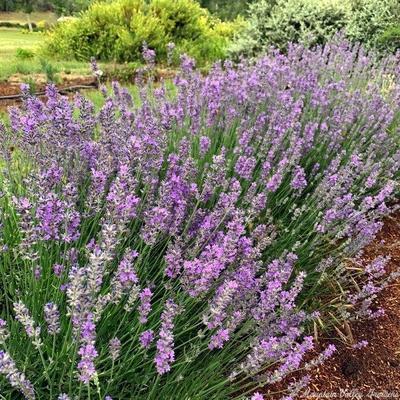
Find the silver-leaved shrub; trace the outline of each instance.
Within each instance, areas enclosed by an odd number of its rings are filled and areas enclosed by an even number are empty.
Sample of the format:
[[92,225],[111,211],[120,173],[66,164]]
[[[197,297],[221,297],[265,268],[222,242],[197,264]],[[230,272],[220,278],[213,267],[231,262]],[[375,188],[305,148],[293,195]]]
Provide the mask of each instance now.
[[361,42],[367,50],[376,49],[390,53],[394,53],[398,47],[395,43],[381,40],[383,33],[400,20],[400,8],[397,0],[345,0],[341,1],[333,0],[260,0],[249,4],[247,26],[237,34],[237,38],[228,48],[228,53],[235,58],[241,55],[252,56],[267,52],[272,45],[282,51],[286,51],[288,41],[293,42],[301,41],[308,46],[325,43],[341,30],[345,31],[347,39],[353,43]]

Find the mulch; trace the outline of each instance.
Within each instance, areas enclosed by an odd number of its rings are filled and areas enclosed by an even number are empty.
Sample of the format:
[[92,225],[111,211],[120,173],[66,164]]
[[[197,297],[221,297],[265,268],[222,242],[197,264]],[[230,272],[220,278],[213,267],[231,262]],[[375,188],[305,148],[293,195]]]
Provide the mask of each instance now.
[[[384,309],[385,313],[380,318],[358,320],[352,322],[347,326],[340,327],[341,334],[334,331],[319,337],[314,350],[307,355],[306,362],[315,357],[330,344],[334,344],[337,349],[333,356],[320,366],[311,371],[311,380],[306,388],[299,393],[296,398],[312,400],[319,399],[396,399],[400,398],[400,278],[392,282],[379,293],[370,307],[375,310]],[[363,259],[367,262],[374,259],[379,255],[390,255],[391,259],[386,267],[388,273],[399,270],[400,266],[400,210],[393,215],[387,217],[383,227],[374,242],[365,249]],[[294,374],[283,382],[274,386],[257,390],[268,400],[281,399],[283,395],[281,391],[290,383],[302,377],[305,373],[300,371]],[[367,340],[368,345],[360,349],[354,349],[353,344]]]

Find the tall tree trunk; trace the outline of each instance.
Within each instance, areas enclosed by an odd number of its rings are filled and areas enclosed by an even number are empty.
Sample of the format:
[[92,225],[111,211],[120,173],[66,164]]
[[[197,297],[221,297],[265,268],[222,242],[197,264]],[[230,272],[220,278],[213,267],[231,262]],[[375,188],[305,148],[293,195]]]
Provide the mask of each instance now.
[[25,14],[27,15],[27,19],[29,30],[32,34],[33,30],[32,24],[31,22],[30,13]]

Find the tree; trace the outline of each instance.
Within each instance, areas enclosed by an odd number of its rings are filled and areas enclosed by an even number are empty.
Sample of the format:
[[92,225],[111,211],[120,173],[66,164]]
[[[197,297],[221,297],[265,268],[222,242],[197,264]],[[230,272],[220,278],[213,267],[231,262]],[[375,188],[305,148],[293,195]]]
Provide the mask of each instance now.
[[53,5],[55,10],[58,15],[70,15],[78,13],[85,10],[89,7],[92,2],[92,0],[52,0]]
[[210,12],[216,15],[222,19],[228,20],[232,20],[239,15],[245,16],[249,4],[250,4],[254,1],[252,0],[199,0],[199,2],[203,8],[207,8]]
[[20,0],[20,6],[19,8],[25,13],[27,17],[27,21],[30,33],[31,32],[33,32],[33,29],[30,16],[36,7],[36,0]]
[[16,1],[14,0],[0,0],[0,11],[11,12],[16,10],[17,6]]

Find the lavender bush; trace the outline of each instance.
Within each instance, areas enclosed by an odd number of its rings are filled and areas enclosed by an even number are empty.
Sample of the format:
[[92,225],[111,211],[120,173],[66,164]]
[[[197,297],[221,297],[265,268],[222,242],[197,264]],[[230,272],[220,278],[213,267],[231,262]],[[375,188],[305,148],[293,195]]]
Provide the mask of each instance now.
[[[381,314],[368,308],[375,294],[395,275],[385,276],[385,258],[379,258],[366,265],[361,262],[362,249],[373,240],[398,191],[400,164],[399,128],[400,68],[395,57],[380,61],[357,46],[351,47],[339,37],[327,46],[311,50],[292,44],[286,56],[276,51],[252,64],[216,63],[207,77],[202,77],[191,59],[181,55],[181,69],[173,81],[176,89],[173,95],[162,85],[142,84],[138,100],[114,82],[111,95],[101,86],[106,102],[98,113],[86,98],[77,95],[73,104],[58,94],[56,86],[48,85],[46,104],[31,96],[24,85],[24,107],[10,109],[10,130],[0,124],[2,147],[0,251],[1,284],[0,331],[0,393],[11,398],[20,392],[26,399],[197,399],[262,398],[259,388],[281,381],[293,371],[318,365],[334,351],[333,346],[304,366],[303,355],[314,346],[310,328],[316,320],[328,325],[327,314],[339,319]],[[308,382],[306,377],[288,388],[286,398],[293,396]],[[151,70],[153,53],[144,54]],[[360,268],[349,268],[351,261],[357,261]],[[358,278],[358,291],[352,284]]]

